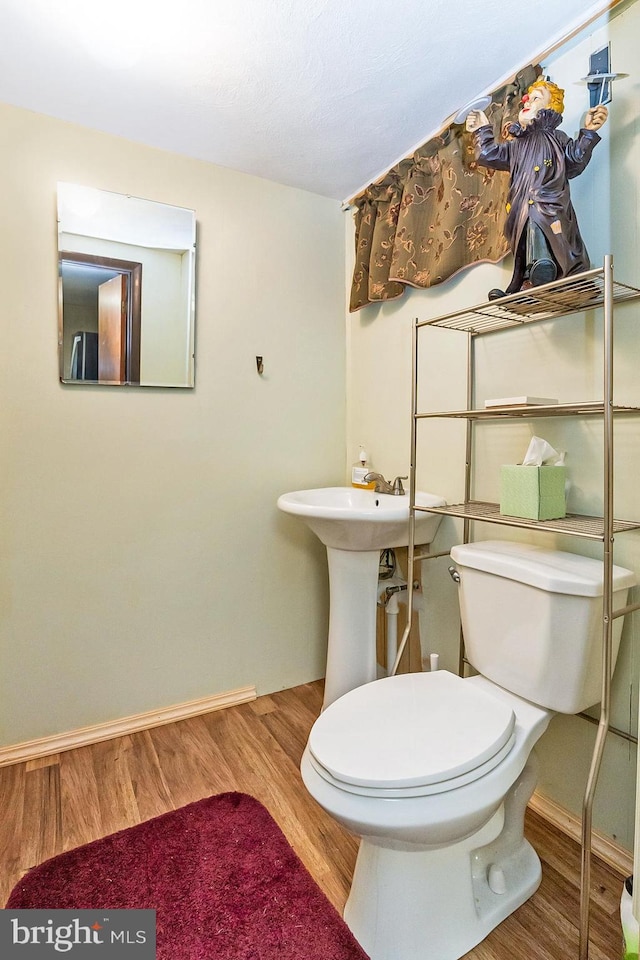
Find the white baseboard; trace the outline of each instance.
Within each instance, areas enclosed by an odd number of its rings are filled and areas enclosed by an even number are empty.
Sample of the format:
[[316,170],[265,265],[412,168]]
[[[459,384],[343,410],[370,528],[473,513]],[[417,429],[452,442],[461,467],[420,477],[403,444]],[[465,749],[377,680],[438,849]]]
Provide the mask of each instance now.
[[[535,791],[529,802],[529,807],[570,837],[580,843],[582,829],[580,817],[570,812],[547,797]],[[593,831],[592,836],[592,853],[615,870],[623,877],[630,876],[633,872],[633,854],[608,837]]]
[[35,759],[118,737],[218,710],[231,706],[255,700],[257,695],[255,685],[242,688],[116,720],[81,728],[71,731],[0,748],[0,767]]

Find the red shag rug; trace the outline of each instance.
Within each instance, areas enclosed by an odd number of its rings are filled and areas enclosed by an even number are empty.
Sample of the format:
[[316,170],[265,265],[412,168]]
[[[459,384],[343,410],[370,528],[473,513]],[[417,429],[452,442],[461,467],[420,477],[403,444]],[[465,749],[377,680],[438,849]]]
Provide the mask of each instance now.
[[205,799],[59,855],[30,870],[12,890],[6,909],[155,909],[157,913],[157,960],[368,960],[341,917],[319,889],[266,809],[253,797],[240,793],[227,793]]

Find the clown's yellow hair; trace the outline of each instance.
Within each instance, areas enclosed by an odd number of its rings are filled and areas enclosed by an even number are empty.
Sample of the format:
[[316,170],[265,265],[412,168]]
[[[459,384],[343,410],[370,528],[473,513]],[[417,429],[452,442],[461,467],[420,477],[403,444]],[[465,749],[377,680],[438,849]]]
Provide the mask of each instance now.
[[551,81],[540,79],[532,84],[528,89],[528,93],[537,88],[543,87],[549,91],[550,97],[549,109],[553,110],[560,114],[564,113],[564,90]]

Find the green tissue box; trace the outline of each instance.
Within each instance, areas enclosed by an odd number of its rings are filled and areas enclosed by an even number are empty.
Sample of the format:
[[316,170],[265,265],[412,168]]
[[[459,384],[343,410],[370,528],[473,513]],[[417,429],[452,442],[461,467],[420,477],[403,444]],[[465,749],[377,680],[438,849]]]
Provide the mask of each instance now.
[[504,515],[535,520],[548,520],[566,517],[566,505],[565,490],[566,470],[565,466],[540,466],[502,465],[501,472],[500,512]]

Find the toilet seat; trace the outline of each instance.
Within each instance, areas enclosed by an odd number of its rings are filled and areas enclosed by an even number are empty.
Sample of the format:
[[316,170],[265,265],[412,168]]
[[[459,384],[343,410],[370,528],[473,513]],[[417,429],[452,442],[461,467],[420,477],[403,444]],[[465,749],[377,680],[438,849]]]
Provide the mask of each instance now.
[[315,722],[309,738],[309,758],[318,775],[341,790],[360,795],[392,799],[441,793],[475,781],[497,766],[510,751],[515,740],[515,715],[510,705],[457,676],[443,670],[432,673],[405,674],[373,682],[354,689],[330,705]]

